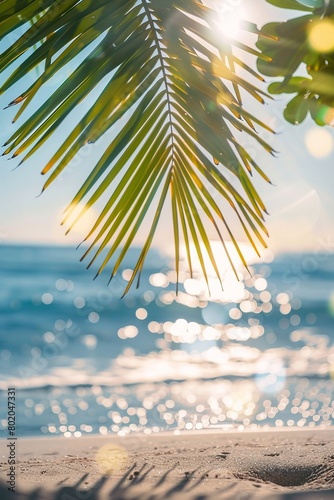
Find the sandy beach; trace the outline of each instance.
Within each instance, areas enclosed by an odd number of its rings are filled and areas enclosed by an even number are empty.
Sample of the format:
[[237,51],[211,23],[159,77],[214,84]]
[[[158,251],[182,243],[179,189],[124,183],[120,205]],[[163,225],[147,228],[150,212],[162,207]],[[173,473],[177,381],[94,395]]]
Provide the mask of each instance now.
[[185,498],[190,499],[229,499],[233,500],[266,499],[270,500],[295,499],[317,500],[334,498],[334,428],[299,430],[292,429],[239,432],[225,431],[170,433],[121,437],[95,436],[80,438],[22,438],[17,441],[16,450],[17,463],[15,492],[8,491],[7,476],[8,470],[6,440],[2,441],[0,499],[57,499],[61,500],[78,499],[134,499],[149,500]]

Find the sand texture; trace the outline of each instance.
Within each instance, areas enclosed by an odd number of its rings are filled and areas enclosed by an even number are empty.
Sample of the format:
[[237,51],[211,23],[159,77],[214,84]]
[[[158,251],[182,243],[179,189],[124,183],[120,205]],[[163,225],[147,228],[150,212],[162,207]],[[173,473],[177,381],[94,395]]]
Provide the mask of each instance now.
[[239,433],[222,431],[174,434],[166,433],[158,435],[117,437],[95,436],[80,438],[43,438],[19,439],[17,447],[17,477],[15,493],[7,490],[6,475],[8,471],[6,441],[2,439],[0,480],[0,500],[13,499],[28,500],[39,499],[68,500],[119,499],[134,500],[182,499],[211,500],[222,499],[241,500],[264,499],[273,500],[294,499],[307,500],[334,499],[334,429],[314,430],[288,430],[280,431],[246,432]]

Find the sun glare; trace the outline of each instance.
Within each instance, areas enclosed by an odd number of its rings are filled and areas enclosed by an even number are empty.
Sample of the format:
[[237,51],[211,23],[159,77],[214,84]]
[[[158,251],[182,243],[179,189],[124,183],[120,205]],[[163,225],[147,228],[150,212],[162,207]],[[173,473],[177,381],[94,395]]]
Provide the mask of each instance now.
[[[220,241],[215,240],[211,240],[210,243],[222,283],[217,277],[210,258],[205,249],[204,244],[201,245],[202,252],[204,263],[208,277],[209,290],[207,287],[206,279],[204,278],[203,271],[200,260],[197,254],[194,244],[190,244],[190,250],[194,275],[192,279],[189,278],[184,281],[184,287],[187,293],[191,295],[200,295],[204,300],[217,301],[224,303],[241,302],[245,297],[245,286],[244,279],[247,272],[232,242],[226,242],[226,246],[237,273],[237,278],[234,273],[230,262],[224,250]],[[247,242],[238,242],[238,246],[246,261],[248,266],[261,262],[268,262],[272,260],[272,256],[263,252],[261,259],[257,256],[253,248]],[[187,269],[187,256],[185,246],[181,253],[181,269]],[[266,287],[266,283],[258,282],[258,285],[263,291]]]
[[236,7],[230,7],[230,9],[225,8],[219,10],[217,22],[219,26],[220,31],[224,36],[228,38],[232,38],[237,39],[240,31],[241,25],[242,20],[246,18],[245,12],[243,8],[235,6]]
[[[221,242],[218,240],[210,240],[212,251],[216,261],[220,276],[223,277],[227,274],[231,274],[232,268],[228,258],[223,249]],[[260,260],[253,249],[248,243],[238,242],[238,245],[248,265],[258,262]],[[243,265],[235,247],[234,248],[233,242],[226,242],[226,247],[233,263],[238,271],[243,270]],[[193,269],[197,272],[201,273],[202,271],[201,264],[194,244],[191,244],[190,252],[191,251]],[[205,265],[209,276],[215,276],[216,274],[209,256],[205,250],[204,245],[201,245]],[[184,247],[182,254],[183,259],[186,259],[186,251]]]
[[[71,215],[64,225],[66,230],[71,227],[70,234],[77,235],[84,237],[92,228],[97,219],[98,215],[97,211],[92,207],[86,212],[78,219],[76,220],[77,216],[81,213],[85,206],[83,203],[79,203],[75,208]],[[73,222],[75,224],[72,226]]]

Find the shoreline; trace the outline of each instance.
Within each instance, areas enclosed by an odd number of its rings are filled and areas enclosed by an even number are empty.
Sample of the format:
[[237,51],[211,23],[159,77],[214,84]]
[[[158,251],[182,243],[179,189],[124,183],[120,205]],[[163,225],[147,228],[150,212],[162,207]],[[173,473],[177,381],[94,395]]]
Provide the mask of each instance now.
[[65,500],[100,499],[158,500],[163,498],[251,500],[258,499],[279,500],[287,498],[312,499],[325,499],[334,498],[334,427],[305,429],[288,427],[243,431],[227,430],[183,431],[123,436],[94,435],[77,438],[54,437],[18,438],[16,449],[17,458],[15,484],[15,493],[6,489],[6,475],[8,471],[6,440],[3,440],[0,469],[0,496],[2,500],[54,499]]

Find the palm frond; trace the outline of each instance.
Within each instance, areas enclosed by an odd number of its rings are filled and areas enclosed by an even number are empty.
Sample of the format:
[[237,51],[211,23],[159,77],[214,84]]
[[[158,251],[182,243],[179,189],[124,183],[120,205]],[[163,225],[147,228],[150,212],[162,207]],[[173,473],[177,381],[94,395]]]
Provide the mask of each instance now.
[[[22,1],[8,0],[0,4],[0,32],[4,37],[19,28],[24,33],[0,55],[0,72],[12,67],[12,72],[0,89],[3,94],[34,68],[44,62],[43,71],[10,105],[21,105],[14,121],[18,120],[41,88],[70,62],[76,63],[75,69],[33,113],[19,126],[8,140],[4,154],[23,155],[24,162],[51,140],[54,133],[102,81],[104,86],[94,103],[72,129],[42,170],[42,174],[48,174],[43,190],[58,177],[84,145],[97,142],[107,131],[111,131],[111,139],[85,181],[67,208],[63,223],[68,225],[79,203],[84,206],[68,230],[92,206],[107,197],[101,213],[84,240],[90,242],[83,258],[90,256],[89,267],[100,255],[104,257],[97,274],[103,270],[118,248],[122,249],[111,273],[111,278],[115,275],[153,203],[157,204],[146,240],[126,291],[140,274],[169,194],[174,228],[176,270],[178,274],[181,242],[183,236],[188,257],[189,268],[192,273],[190,244],[193,240],[205,277],[207,273],[201,242],[219,276],[218,266],[211,250],[205,218],[212,224],[227,254],[226,236],[232,240],[242,260],[246,264],[225,214],[226,209],[234,212],[253,248],[258,252],[256,240],[263,246],[266,232],[263,222],[266,209],[249,176],[255,170],[266,181],[270,180],[237,140],[240,132],[248,134],[271,154],[273,149],[255,132],[255,125],[269,129],[262,121],[247,111],[242,104],[242,94],[247,93],[262,104],[267,94],[250,82],[252,78],[264,81],[240,56],[241,52],[258,57],[268,63],[272,58],[236,40],[228,39],[220,34],[215,12],[198,0],[104,0]],[[263,35],[253,23],[244,23],[243,27],[251,33]],[[249,75],[249,80],[239,75],[238,68]],[[264,36],[272,40],[276,36],[266,32]],[[232,182],[224,172],[233,177]]]

